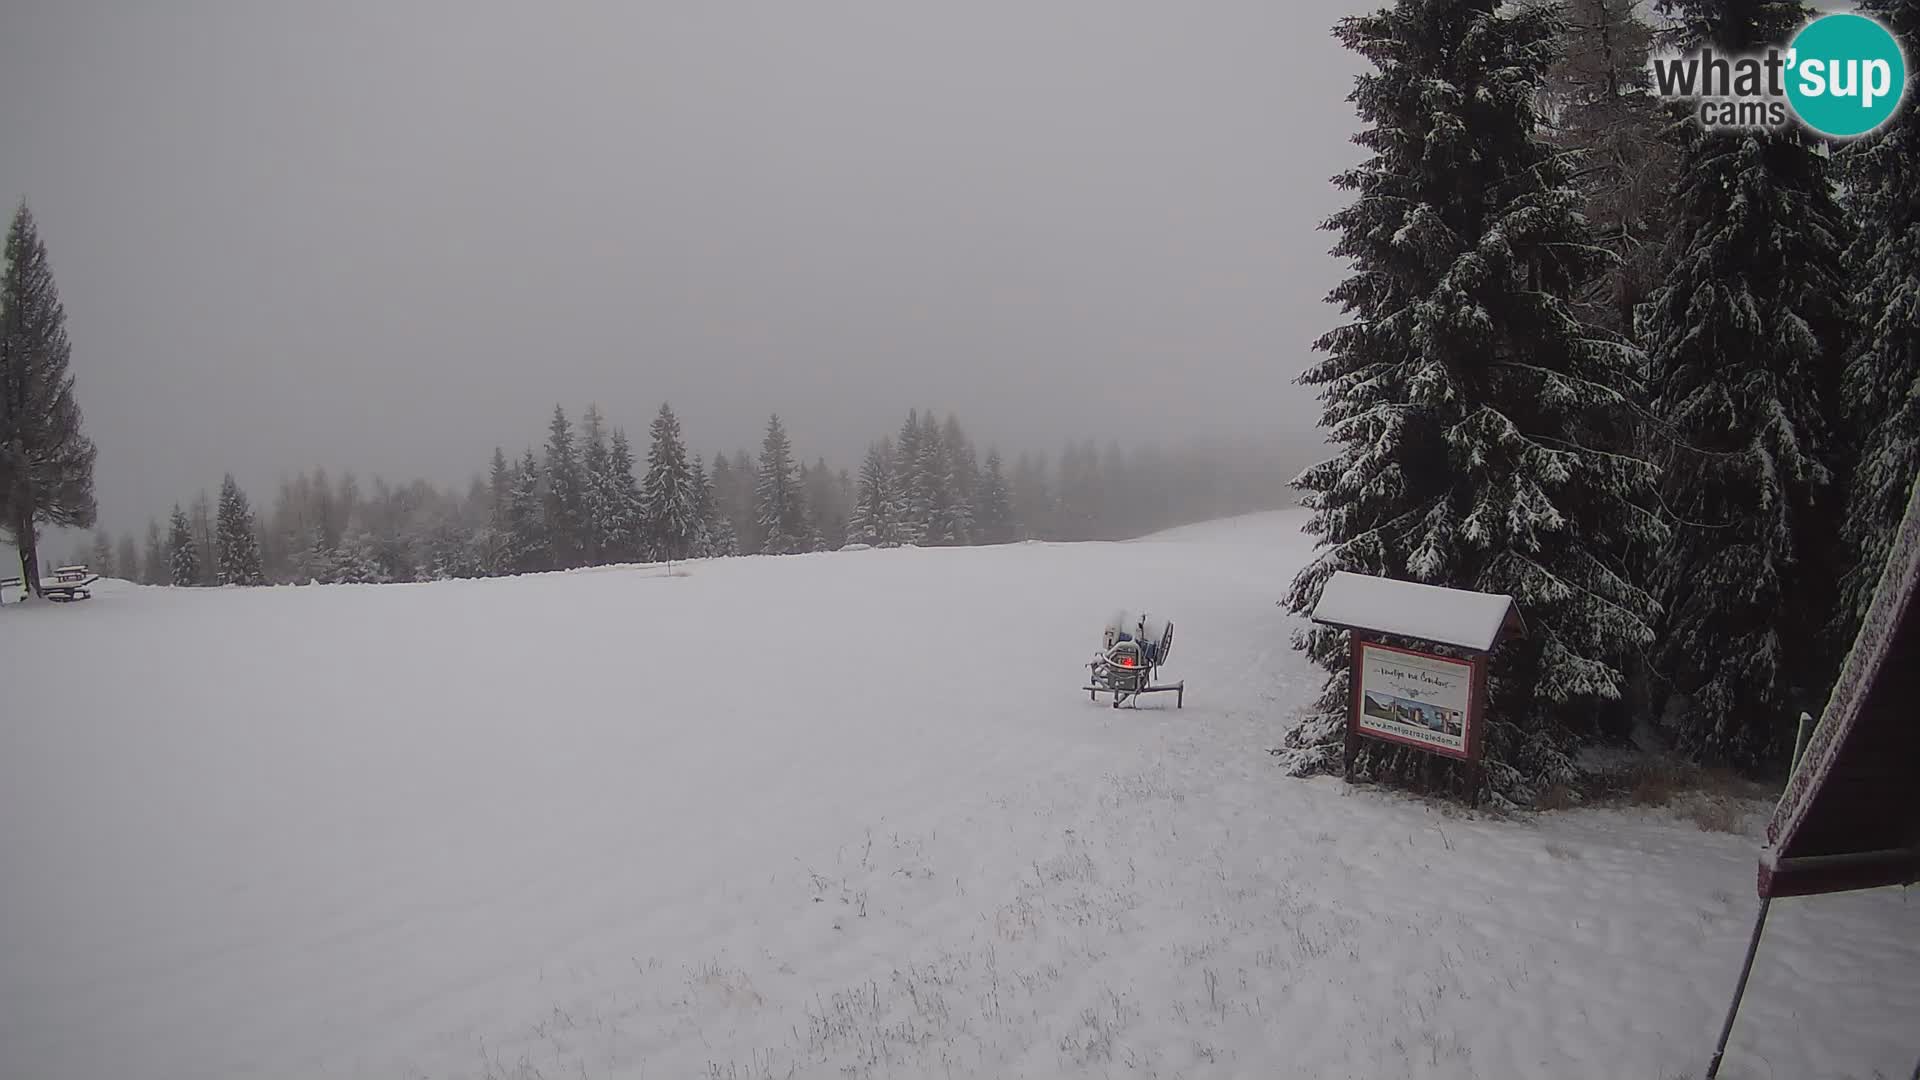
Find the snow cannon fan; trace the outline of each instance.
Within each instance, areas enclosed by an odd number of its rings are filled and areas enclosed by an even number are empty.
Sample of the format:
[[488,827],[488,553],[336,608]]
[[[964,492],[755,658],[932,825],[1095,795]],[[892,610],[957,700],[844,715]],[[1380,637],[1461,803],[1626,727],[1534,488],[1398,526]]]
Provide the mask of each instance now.
[[1176,708],[1183,708],[1184,682],[1157,686],[1152,681],[1157,670],[1169,658],[1174,628],[1170,621],[1143,615],[1133,619],[1124,611],[1115,615],[1105,627],[1100,651],[1090,663],[1090,684],[1082,688],[1089,690],[1090,700],[1097,700],[1101,693],[1111,694],[1114,709],[1130,701],[1137,709],[1139,697],[1149,693],[1172,692],[1176,694]]

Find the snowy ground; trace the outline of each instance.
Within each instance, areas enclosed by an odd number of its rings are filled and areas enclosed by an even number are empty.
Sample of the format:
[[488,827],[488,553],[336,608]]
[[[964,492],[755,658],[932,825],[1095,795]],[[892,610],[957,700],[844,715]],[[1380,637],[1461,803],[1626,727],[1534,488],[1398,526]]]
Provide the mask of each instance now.
[[[595,571],[486,582],[197,591],[110,587],[85,604],[0,610],[0,1078],[924,1076],[1674,1077],[1699,1072],[1735,975],[1753,912],[1754,844],[1662,812],[1580,811],[1521,821],[1470,817],[1377,791],[1282,777],[1267,754],[1316,680],[1286,643],[1291,620],[1273,602],[1308,549],[1292,513],[1203,525],[1132,543],[846,553]],[[1889,890],[1777,904],[1724,1077],[1906,1076],[1920,1050],[1920,896]],[[1172,616],[1179,628],[1170,675],[1188,679],[1187,707],[1114,712],[1073,689],[1106,615],[1118,604]]]

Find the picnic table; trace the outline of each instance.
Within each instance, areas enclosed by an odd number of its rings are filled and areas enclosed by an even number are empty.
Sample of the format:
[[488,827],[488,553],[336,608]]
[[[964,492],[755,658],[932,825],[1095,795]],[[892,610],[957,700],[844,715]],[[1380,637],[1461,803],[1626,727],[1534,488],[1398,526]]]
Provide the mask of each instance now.
[[[91,598],[90,585],[99,580],[99,575],[89,574],[85,566],[56,567],[53,580],[44,579],[40,580],[40,593],[49,600],[57,602],[69,602]],[[23,577],[17,576],[0,580],[0,590],[10,586],[18,587],[23,585]]]
[[92,596],[89,586],[99,579],[99,575],[83,575],[62,574],[56,570],[56,578],[52,583],[43,579],[41,583],[41,594],[50,600],[57,602],[66,602],[88,599]]

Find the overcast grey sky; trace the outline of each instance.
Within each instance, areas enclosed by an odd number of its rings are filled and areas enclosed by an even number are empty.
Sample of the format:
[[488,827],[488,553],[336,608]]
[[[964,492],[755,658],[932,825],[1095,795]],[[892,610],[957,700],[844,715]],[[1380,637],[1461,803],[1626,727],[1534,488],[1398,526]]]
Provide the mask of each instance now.
[[728,4],[222,3],[8,0],[0,37],[0,197],[27,199],[38,218],[67,310],[79,399],[98,446],[102,525],[132,530],[232,469],[265,509],[278,476],[311,465],[462,483],[500,442],[512,451],[539,440],[556,399],[573,415],[591,399],[638,438],[661,399],[671,399],[698,451],[756,445],[767,412],[780,410],[801,453],[846,463],[913,405],[957,411],[981,442],[1056,450],[1065,438],[1287,432],[1311,444],[1316,406],[1293,380],[1336,313],[1321,300],[1340,272],[1317,225],[1340,202],[1327,177],[1357,157],[1347,93],[1360,64],[1327,31],[1363,0]]

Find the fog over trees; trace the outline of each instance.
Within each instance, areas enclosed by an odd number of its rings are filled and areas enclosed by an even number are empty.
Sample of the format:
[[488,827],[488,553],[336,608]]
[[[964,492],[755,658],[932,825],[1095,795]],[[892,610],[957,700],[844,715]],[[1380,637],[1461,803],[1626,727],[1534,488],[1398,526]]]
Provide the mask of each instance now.
[[[149,521],[147,556],[124,568],[93,555],[106,533],[75,552],[76,559],[151,584],[394,582],[526,573],[609,563],[833,550],[846,546],[965,545],[1030,540],[1122,539],[1189,522],[1292,504],[1289,462],[1251,442],[1185,445],[1068,443],[1056,455],[1020,451],[1009,466],[998,447],[977,448],[958,417],[912,408],[898,431],[879,434],[854,473],[817,455],[805,463],[775,414],[759,447],[707,454],[689,446],[671,406],[663,403],[649,424],[646,458],[637,462],[626,429],[590,403],[577,426],[564,406],[554,406],[540,450],[497,448],[464,485],[450,488],[419,479],[398,483],[315,467],[281,480],[259,513],[230,475],[223,479],[211,534],[204,523],[208,494],[191,494],[171,525]],[[120,537],[121,549],[138,546],[131,530]]]

